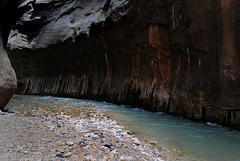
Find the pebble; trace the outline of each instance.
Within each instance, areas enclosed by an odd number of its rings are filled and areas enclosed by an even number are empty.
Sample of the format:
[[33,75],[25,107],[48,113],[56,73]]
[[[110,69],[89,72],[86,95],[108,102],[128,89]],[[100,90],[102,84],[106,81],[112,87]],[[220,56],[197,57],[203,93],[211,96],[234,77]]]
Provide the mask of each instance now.
[[58,152],[64,153],[64,149],[59,148],[55,150],[57,151]]
[[56,154],[57,157],[64,158],[63,154],[61,152],[60,154]]
[[70,146],[74,145],[75,144],[71,141],[68,141],[66,144]]
[[105,137],[101,134],[97,135],[101,138],[103,138]]
[[94,134],[93,133],[92,138],[98,138],[99,136]]
[[137,138],[133,138],[133,143],[137,145],[140,145],[141,144],[139,140]]
[[120,161],[130,161],[134,160],[134,158],[130,156],[121,156],[120,159]]
[[58,141],[56,142],[58,146],[63,146],[67,144],[61,141]]
[[91,156],[86,156],[85,159],[91,161],[96,161],[96,160],[93,156],[89,155]]
[[73,154],[70,152],[66,152],[68,153],[64,153],[63,155],[65,158],[71,156]]
[[153,145],[157,145],[159,143],[156,141],[149,141],[149,143]]
[[29,152],[27,151],[23,151],[24,154],[27,154]]

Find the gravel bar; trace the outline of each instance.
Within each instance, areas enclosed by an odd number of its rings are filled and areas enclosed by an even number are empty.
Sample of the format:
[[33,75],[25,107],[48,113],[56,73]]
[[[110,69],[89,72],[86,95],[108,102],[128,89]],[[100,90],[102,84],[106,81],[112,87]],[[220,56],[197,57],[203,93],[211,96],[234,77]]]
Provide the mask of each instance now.
[[39,107],[29,105],[19,107],[11,106],[15,113],[1,113],[0,118],[0,145],[1,143],[0,152],[1,160],[7,161],[9,160],[13,161],[32,160],[30,161],[69,160],[100,161],[138,161],[142,160],[151,161],[157,161],[166,160],[164,153],[155,148],[153,143],[140,141],[134,134],[135,133],[126,130],[108,115],[99,111],[94,110],[94,107],[90,106],[75,107],[71,104],[49,106],[45,104]]

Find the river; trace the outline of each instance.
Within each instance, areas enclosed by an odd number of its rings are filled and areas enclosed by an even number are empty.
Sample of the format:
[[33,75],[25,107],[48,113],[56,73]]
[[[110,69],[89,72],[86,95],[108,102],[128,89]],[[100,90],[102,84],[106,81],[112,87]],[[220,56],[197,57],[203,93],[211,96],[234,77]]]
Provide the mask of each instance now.
[[155,113],[146,111],[140,108],[133,108],[123,105],[119,106],[111,103],[70,98],[39,96],[14,95],[8,106],[10,108],[14,104],[20,108],[23,106],[38,106],[39,104],[50,105],[71,103],[77,106],[82,105],[91,105],[95,107],[95,109],[109,114],[121,124],[122,124],[128,129],[134,132],[142,140],[154,141],[162,148],[166,149],[170,152],[169,155],[178,155],[181,160],[194,160],[217,161],[240,161],[240,132],[211,123],[198,123],[179,117],[170,116],[163,113]]

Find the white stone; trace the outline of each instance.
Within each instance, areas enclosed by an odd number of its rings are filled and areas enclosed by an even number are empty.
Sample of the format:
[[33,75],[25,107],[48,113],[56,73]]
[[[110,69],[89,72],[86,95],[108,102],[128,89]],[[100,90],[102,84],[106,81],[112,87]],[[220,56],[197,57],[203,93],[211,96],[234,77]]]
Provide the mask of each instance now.
[[22,152],[25,154],[26,154],[29,152],[27,151]]
[[72,146],[74,143],[71,141],[67,141],[67,145]]
[[68,157],[72,155],[72,153],[70,152],[65,153],[67,154],[64,153],[63,155],[64,157]]
[[137,138],[133,138],[133,143],[137,145],[141,145],[141,143]]
[[98,135],[92,134],[92,138],[98,138]]

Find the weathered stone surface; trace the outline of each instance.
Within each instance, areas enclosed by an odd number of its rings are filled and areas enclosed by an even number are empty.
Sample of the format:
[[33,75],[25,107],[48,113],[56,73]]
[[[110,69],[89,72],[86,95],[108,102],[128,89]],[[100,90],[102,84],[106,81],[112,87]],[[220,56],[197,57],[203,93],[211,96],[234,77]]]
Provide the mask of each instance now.
[[[4,19],[2,14],[5,9],[5,4],[6,6],[7,1],[0,1],[0,110],[4,110],[5,105],[6,105],[12,96],[17,86],[17,79],[14,71],[11,65],[10,61],[6,52],[4,48],[4,44],[3,42],[4,36],[2,33],[5,28],[3,27],[6,27]],[[10,31],[10,28],[9,29]]]
[[[70,39],[74,42],[76,38],[79,34],[89,34],[89,30],[92,24],[100,22],[105,20],[105,16],[114,16],[113,10],[119,7],[128,3],[127,0],[116,1],[98,0],[94,0],[90,1],[86,0],[66,0],[62,1],[44,0],[40,0],[36,1],[32,0],[24,0],[19,6],[19,10],[23,11],[22,16],[15,26],[11,32],[10,36],[9,45],[12,48],[19,48],[17,49],[26,48],[34,49],[37,48],[45,48],[51,45],[58,44],[66,40]],[[116,16],[120,17],[125,15],[129,9],[125,9],[127,10],[120,11]],[[105,7],[112,7],[108,11],[104,10]],[[113,19],[117,19],[117,17]]]
[[46,94],[77,97],[110,101],[117,103],[143,107],[152,111],[162,111],[170,114],[182,116],[198,121],[210,121],[240,129],[240,109],[239,104],[240,100],[240,57],[238,44],[240,35],[240,15],[238,11],[240,4],[237,0],[228,1],[220,0],[213,1],[207,0],[155,0],[151,1],[141,0],[106,0],[96,1],[76,0],[54,1],[46,0],[33,1],[29,0],[21,2],[19,9],[23,15],[12,30],[9,39],[10,56],[17,73],[19,82],[19,91],[26,94]]
[[[17,87],[17,81],[15,73],[11,66],[8,56],[6,52],[3,47],[2,42],[0,39],[0,58],[1,56],[0,63],[0,71],[1,75],[0,80],[0,110],[3,110],[5,106],[12,96],[16,87]],[[0,38],[1,40],[1,36],[0,34]]]

